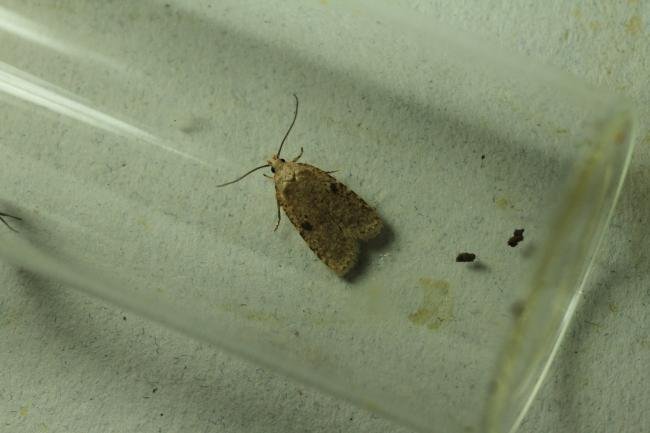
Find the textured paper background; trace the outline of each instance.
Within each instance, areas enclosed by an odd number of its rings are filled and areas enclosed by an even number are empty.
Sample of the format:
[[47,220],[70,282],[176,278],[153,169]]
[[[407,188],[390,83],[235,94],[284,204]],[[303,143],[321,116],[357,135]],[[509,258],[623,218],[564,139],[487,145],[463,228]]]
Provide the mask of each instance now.
[[[403,431],[380,418],[287,381],[279,377],[116,310],[101,305],[0,264],[0,285],[4,292],[0,300],[0,432],[66,431],[211,432],[270,432]],[[634,432],[650,430],[650,390],[644,380],[650,361],[649,312],[650,299],[648,239],[650,214],[648,159],[650,100],[648,82],[650,66],[650,3],[632,0],[600,4],[572,1],[544,2],[466,1],[403,1],[404,6],[420,10],[461,29],[488,36],[502,46],[573,73],[590,82],[626,94],[636,102],[640,119],[639,142],[622,198],[573,324],[544,386],[520,431]],[[54,290],[39,291],[44,286]]]

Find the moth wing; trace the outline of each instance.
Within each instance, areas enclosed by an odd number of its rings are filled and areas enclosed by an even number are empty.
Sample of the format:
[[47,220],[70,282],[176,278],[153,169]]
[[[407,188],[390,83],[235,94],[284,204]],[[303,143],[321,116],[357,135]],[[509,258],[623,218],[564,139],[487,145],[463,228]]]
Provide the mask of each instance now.
[[382,227],[382,223],[376,212],[352,191],[325,172],[307,164],[296,164],[296,180],[283,185],[281,189],[276,186],[277,199],[292,223],[317,256],[339,275],[347,273],[356,263],[359,252],[358,240],[370,239],[378,234]]
[[[287,207],[284,207],[286,213],[303,238],[318,257],[329,267],[340,276],[344,275],[356,264],[359,252],[359,246],[357,240],[346,235],[332,219],[321,217],[317,219],[318,213],[313,207],[311,212],[307,212],[295,213],[291,211],[287,212]],[[312,223],[305,223],[300,221],[315,221]]]
[[320,206],[332,217],[346,234],[360,240],[368,240],[373,238],[381,232],[383,223],[376,211],[352,190],[329,174],[317,168],[307,164],[297,164],[302,168],[297,174],[299,182],[304,185],[313,185],[313,197],[319,197]]

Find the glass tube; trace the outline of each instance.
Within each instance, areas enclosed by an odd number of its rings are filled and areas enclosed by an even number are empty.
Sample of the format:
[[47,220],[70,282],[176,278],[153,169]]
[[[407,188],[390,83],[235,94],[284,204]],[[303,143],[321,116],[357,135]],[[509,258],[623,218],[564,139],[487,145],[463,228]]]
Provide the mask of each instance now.
[[[53,6],[43,2],[8,0],[0,8],[0,107],[3,157],[1,210],[24,219],[1,233],[0,256],[11,263],[46,276],[386,416],[421,432],[514,431],[532,400],[566,328],[620,190],[634,142],[633,114],[625,101],[520,58],[513,57],[407,10],[377,2],[297,1],[269,2],[223,0],[218,2],[146,1],[119,4],[70,0]],[[260,164],[275,152],[293,114],[293,92],[301,98],[300,114],[283,152],[290,157],[305,149],[303,161],[329,171],[377,208],[387,226],[382,235],[364,247],[359,268],[343,280],[319,262],[286,219],[274,234],[276,207],[272,183],[256,174],[224,189],[214,187]],[[513,248],[506,244],[514,229],[525,228],[523,243]],[[463,250],[477,254],[479,260],[470,264],[454,262]]]

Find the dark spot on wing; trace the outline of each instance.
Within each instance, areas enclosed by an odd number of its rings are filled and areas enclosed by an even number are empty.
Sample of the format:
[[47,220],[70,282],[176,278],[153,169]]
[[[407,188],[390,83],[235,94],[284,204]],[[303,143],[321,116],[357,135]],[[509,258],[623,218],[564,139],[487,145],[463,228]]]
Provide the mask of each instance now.
[[303,222],[301,225],[302,228],[307,231],[311,231],[313,228],[313,226],[308,222]]
[[330,186],[330,190],[331,192],[335,192],[335,194],[338,190],[338,185],[337,187],[336,183],[331,183]]

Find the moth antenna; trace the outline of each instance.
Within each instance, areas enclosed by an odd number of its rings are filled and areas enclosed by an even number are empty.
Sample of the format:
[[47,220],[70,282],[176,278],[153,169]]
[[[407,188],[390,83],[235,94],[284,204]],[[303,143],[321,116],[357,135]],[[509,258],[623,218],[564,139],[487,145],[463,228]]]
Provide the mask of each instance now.
[[217,185],[217,187],[221,187],[229,185],[237,182],[241,180],[250,174],[256,171],[257,170],[270,166],[270,164],[265,164],[252,169],[243,175],[232,181],[223,184]]
[[17,233],[19,232],[15,229],[6,221],[4,217],[7,217],[12,218],[16,220],[22,221],[22,218],[18,217],[8,214],[0,212],[0,221],[8,228],[12,231]]
[[293,120],[283,139],[281,143],[278,151],[276,155],[279,158],[282,148],[286,140],[294,125],[297,118],[298,111],[298,107],[299,103],[296,94],[293,94],[294,97],[296,102],[294,116]]

